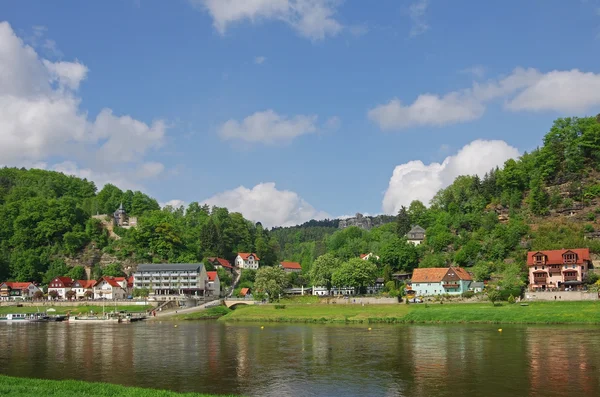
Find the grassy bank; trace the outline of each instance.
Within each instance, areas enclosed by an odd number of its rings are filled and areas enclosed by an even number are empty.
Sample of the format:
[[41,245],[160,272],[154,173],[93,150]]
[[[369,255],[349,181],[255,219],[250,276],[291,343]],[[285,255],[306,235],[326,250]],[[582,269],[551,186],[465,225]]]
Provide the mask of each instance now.
[[[4,306],[0,307],[0,315],[4,315],[10,313],[27,313],[44,312],[51,308],[55,309],[55,312],[50,312],[54,314],[65,314],[70,311],[72,314],[83,313],[87,313],[91,311],[98,313],[102,313],[103,307],[102,306],[81,304],[81,306],[25,306],[21,307],[13,306]],[[117,311],[138,312],[142,312],[151,307],[152,306],[136,305],[129,305],[125,306],[117,306]],[[107,312],[113,311],[116,307],[107,303],[103,309]]]
[[68,380],[58,381],[11,377],[0,375],[0,395],[15,397],[46,396],[57,397],[77,397],[81,396],[96,397],[196,397],[208,397],[211,395],[192,393],[179,393],[167,391],[122,386],[103,383],[96,383]]
[[226,315],[233,311],[224,306],[216,306],[208,309],[187,314],[182,314],[176,315],[171,318],[174,320],[205,320],[216,319]]
[[285,309],[276,309],[274,305],[261,305],[239,308],[221,318],[220,321],[298,322],[323,323],[473,323],[540,324],[600,324],[600,302],[533,302],[525,306],[504,303],[493,307],[490,303],[460,304],[365,305],[365,306],[349,304],[343,305],[285,305]]

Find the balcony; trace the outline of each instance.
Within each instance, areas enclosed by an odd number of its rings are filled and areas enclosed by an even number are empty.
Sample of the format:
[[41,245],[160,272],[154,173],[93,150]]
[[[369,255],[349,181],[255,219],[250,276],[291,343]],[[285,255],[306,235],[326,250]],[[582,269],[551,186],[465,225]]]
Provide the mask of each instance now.
[[459,284],[457,283],[444,283],[443,286],[445,288],[459,288]]
[[578,281],[578,276],[564,276],[563,279],[565,282],[570,281]]

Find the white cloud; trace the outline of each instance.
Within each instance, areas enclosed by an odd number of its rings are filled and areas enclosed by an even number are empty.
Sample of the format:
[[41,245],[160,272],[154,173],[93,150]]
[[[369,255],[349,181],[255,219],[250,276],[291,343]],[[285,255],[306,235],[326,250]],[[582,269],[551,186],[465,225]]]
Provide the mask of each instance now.
[[518,157],[519,153],[517,149],[500,140],[477,140],[468,144],[459,150],[457,154],[448,157],[441,163],[432,163],[428,165],[418,160],[405,163],[395,167],[382,203],[383,212],[390,214],[396,214],[402,205],[407,206],[414,200],[421,200],[426,206],[439,190],[448,186],[460,175],[477,175],[482,176],[492,168],[503,165],[506,160]]
[[468,74],[478,79],[483,78],[485,74],[485,67],[481,65],[474,65],[474,66],[461,70],[460,72],[464,74]]
[[261,183],[250,189],[243,186],[220,193],[204,201],[203,204],[214,205],[228,208],[230,212],[240,212],[246,218],[256,222],[261,222],[265,227],[297,225],[312,219],[322,219],[330,217],[327,213],[317,210],[294,192],[285,190],[277,190],[275,183]]
[[317,128],[316,124],[317,116],[313,115],[299,115],[289,118],[278,114],[270,109],[265,111],[255,113],[245,118],[241,122],[231,119],[224,123],[219,130],[219,134],[222,138],[227,140],[238,139],[250,142],[259,142],[271,144],[281,142],[288,142],[297,137],[302,135],[316,132]]
[[254,59],[254,63],[260,65],[264,63],[266,61],[266,57],[262,56],[256,56]]
[[[129,116],[114,116],[111,109],[103,109],[93,121],[88,119],[88,114],[80,109],[81,100],[76,92],[88,74],[88,68],[81,62],[53,62],[43,58],[30,46],[25,44],[14,32],[8,23],[0,21],[0,157],[1,165],[16,166],[29,166],[36,164],[52,169],[57,169],[94,180],[100,186],[110,180],[124,187],[138,185],[137,179],[157,176],[165,167],[160,163],[144,161],[148,152],[162,145],[166,128],[163,121],[156,121],[150,126]],[[35,38],[42,36],[46,28],[38,27],[34,29]],[[50,159],[56,165],[49,165]]]
[[289,25],[302,36],[314,40],[321,40],[328,36],[334,36],[344,28],[334,17],[340,0],[189,0],[191,4],[207,11],[213,19],[214,26],[220,34],[224,34],[229,25],[244,20],[248,20],[253,23],[263,20],[279,20]]
[[410,31],[410,37],[415,37],[424,33],[431,27],[426,23],[425,18],[425,14],[429,5],[429,0],[418,0],[409,6],[409,14],[412,24]]
[[186,208],[187,207],[187,203],[185,201],[177,199],[173,199],[164,203],[160,203],[160,207],[163,208],[169,206],[175,209],[182,207]]
[[328,130],[336,130],[340,128],[341,124],[341,119],[337,116],[333,116],[329,118],[328,118],[324,124],[324,128]]
[[510,75],[483,83],[474,82],[471,88],[453,91],[442,96],[434,94],[421,94],[411,105],[404,105],[399,99],[395,98],[368,111],[368,117],[384,130],[402,129],[421,126],[442,126],[475,120],[481,117],[484,113],[488,102],[504,98],[504,109],[511,111],[553,111],[561,113],[582,113],[600,105],[600,74],[585,73],[575,69],[568,71],[552,71],[544,74],[535,69],[516,68]]

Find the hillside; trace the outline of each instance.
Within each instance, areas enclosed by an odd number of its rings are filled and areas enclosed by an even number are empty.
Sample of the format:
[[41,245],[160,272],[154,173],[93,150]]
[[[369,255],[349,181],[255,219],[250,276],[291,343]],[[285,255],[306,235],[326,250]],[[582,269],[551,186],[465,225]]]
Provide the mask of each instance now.
[[[428,207],[417,201],[400,210],[395,221],[367,230],[352,226],[340,230],[340,220],[311,221],[299,226],[266,230],[237,213],[230,213],[227,209],[191,203],[186,210],[169,208],[161,209],[155,200],[140,192],[122,191],[111,184],[98,191],[92,182],[50,171],[0,168],[0,272],[0,279],[47,281],[56,275],[72,272],[81,275],[83,265],[92,269],[94,276],[128,270],[140,262],[195,262],[209,256],[219,256],[232,260],[238,252],[256,252],[264,265],[272,265],[281,260],[300,261],[306,274],[316,258],[328,252],[344,261],[370,251],[380,256],[378,271],[387,277],[394,271],[409,271],[416,267],[442,266],[452,263],[471,267],[479,280],[495,274],[507,279],[518,279],[523,275],[525,254],[528,249],[547,249],[569,247],[590,247],[593,253],[600,253],[600,242],[591,238],[600,227],[600,123],[592,117],[557,119],[544,138],[542,146],[516,160],[508,160],[503,167],[491,170],[481,178],[476,176],[459,176],[451,185],[437,193]],[[114,232],[120,239],[110,238],[99,220],[90,217],[97,214],[111,214],[121,203],[129,214],[138,217],[137,227],[127,229],[116,227]],[[403,236],[412,224],[419,224],[427,230],[426,243],[418,247],[407,244]]]

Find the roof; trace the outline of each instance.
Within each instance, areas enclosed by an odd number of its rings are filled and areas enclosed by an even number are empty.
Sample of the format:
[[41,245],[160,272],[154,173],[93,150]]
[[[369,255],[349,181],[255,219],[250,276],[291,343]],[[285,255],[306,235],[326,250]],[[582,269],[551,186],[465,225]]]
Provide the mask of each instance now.
[[299,262],[281,262],[280,264],[282,268],[286,269],[297,270],[301,270],[302,268]]
[[11,288],[12,289],[26,289],[31,285],[34,283],[30,282],[5,282],[4,284]]
[[95,280],[76,280],[75,282],[79,284],[81,287],[82,288],[93,288],[97,283],[97,281]]
[[[121,288],[121,285],[117,283],[116,277],[103,276],[100,280],[99,282],[101,281],[105,281],[111,286],[117,288]],[[123,277],[122,279],[124,279]]]
[[221,258],[214,257],[210,257],[206,259],[214,264],[216,262],[223,267],[228,268],[233,268],[233,267],[228,260]]
[[532,251],[528,252],[527,257],[527,264],[531,266],[535,265],[533,260],[534,254],[542,253],[546,258],[546,265],[556,265],[564,263],[563,258],[563,254],[568,252],[572,252],[577,255],[576,264],[582,264],[586,261],[590,261],[590,255],[589,248],[580,248],[578,249],[547,250],[545,251]]
[[484,288],[485,286],[484,282],[473,282],[469,285],[473,288]]
[[215,281],[215,280],[218,276],[217,272],[215,271],[207,271],[208,280],[211,281]]
[[54,280],[58,279],[59,280],[66,286],[70,286],[73,282],[74,280],[69,277],[62,276],[64,277],[56,277],[56,278],[52,280]]
[[455,273],[461,280],[472,281],[471,275],[465,270],[459,267],[450,267],[448,268],[418,268],[414,269],[411,281],[414,283],[431,282],[441,282],[451,268]]
[[165,271],[200,271],[203,266],[203,263],[187,264],[170,264],[162,263],[160,264],[142,264],[138,265],[137,271],[140,272]]
[[376,283],[384,283],[385,281],[385,279],[381,277],[376,279]]
[[360,254],[360,259],[364,259],[368,254]]
[[243,260],[247,260],[250,255],[252,255],[254,256],[256,260],[260,260],[260,259],[256,254],[252,253],[238,253],[238,257],[239,255]]
[[250,292],[250,288],[242,288],[240,292],[241,297],[242,296],[246,296]]
[[134,277],[132,274],[127,280],[127,286],[129,287],[133,287],[134,281]]
[[410,230],[408,233],[425,233],[425,229],[421,227],[418,225],[414,225]]

